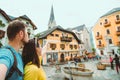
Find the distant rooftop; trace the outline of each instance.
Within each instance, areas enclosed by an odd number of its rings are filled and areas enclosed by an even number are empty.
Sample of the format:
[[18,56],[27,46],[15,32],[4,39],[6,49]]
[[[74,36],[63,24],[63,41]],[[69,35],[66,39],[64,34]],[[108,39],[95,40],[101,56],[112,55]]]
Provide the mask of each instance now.
[[23,15],[19,17],[24,18],[30,20],[31,20],[27,15]]
[[50,34],[55,30],[60,30],[64,32],[70,33],[75,37],[79,44],[80,43],[82,42],[76,37],[78,36],[74,35],[76,34],[71,31],[63,29],[61,26],[56,26],[54,27],[42,32],[35,35],[37,37],[40,39],[44,38],[48,35]]
[[10,15],[7,16],[12,20],[16,19],[17,18]]
[[85,25],[85,24],[72,28],[67,28],[67,30],[72,31],[72,30],[76,30],[79,31],[84,29]]
[[105,16],[109,15],[116,12],[120,11],[120,7],[116,8],[114,8],[111,10],[107,12],[107,13],[100,17],[101,18]]

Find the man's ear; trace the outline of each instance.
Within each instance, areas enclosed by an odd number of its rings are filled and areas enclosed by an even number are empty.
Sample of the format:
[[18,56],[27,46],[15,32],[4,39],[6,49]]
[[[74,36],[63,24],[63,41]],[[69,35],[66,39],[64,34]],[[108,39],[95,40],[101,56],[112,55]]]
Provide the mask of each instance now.
[[21,31],[19,33],[19,38],[23,39],[24,33],[25,32]]

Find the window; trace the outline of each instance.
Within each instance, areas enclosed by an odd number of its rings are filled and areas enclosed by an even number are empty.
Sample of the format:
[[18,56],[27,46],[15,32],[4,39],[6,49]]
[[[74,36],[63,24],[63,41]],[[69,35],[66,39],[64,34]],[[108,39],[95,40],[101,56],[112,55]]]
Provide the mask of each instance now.
[[101,41],[99,41],[99,45],[101,45]]
[[99,36],[99,32],[97,32],[97,36]]
[[69,53],[68,51],[68,55],[69,57]]
[[109,44],[112,44],[112,39],[109,39]]
[[100,22],[100,25],[102,25],[102,22]]
[[108,22],[107,18],[106,20],[105,18],[105,24],[109,23]]
[[63,51],[65,47],[65,44],[60,44],[60,47]]
[[116,20],[119,20],[120,19],[118,14],[117,16],[116,14]]
[[110,30],[108,29],[106,30],[107,34],[110,34]]
[[52,36],[54,36],[54,34],[49,34]]
[[51,47],[53,51],[56,47],[56,44],[50,44],[50,49]]
[[117,29],[117,31],[120,31],[120,26],[118,26]]
[[57,37],[59,37],[59,35],[57,34],[54,35]]
[[74,48],[77,49],[77,45],[74,45]]
[[29,22],[26,22],[27,25],[29,25]]
[[70,48],[73,49],[73,45],[70,45]]

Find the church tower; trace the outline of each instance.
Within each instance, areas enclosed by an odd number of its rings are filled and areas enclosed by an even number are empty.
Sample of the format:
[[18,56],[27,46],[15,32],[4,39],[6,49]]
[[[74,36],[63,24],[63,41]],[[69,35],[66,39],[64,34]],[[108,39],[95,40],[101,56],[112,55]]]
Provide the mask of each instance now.
[[48,25],[48,29],[52,28],[57,25],[56,24],[56,23],[54,15],[53,6],[52,4],[51,11],[51,12]]

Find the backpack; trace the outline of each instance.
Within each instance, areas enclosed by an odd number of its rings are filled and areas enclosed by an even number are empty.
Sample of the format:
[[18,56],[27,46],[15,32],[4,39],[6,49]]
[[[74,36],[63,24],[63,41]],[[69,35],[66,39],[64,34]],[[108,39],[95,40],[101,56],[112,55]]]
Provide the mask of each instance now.
[[9,48],[5,48],[8,49],[11,51],[11,52],[14,58],[14,62],[12,66],[9,71],[8,75],[6,76],[5,80],[8,80],[12,75],[15,71],[17,72],[19,76],[22,76],[23,75],[21,71],[19,70],[17,66],[17,62],[16,57],[11,49]]

